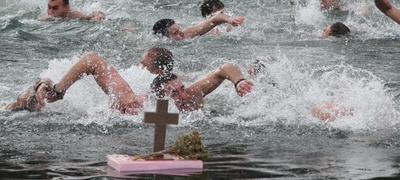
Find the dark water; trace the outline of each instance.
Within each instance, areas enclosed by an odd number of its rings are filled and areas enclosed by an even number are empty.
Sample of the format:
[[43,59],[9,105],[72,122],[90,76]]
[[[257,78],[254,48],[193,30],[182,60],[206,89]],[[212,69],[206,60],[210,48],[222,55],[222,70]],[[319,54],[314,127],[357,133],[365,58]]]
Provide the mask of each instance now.
[[[136,93],[148,92],[150,83],[154,77],[136,65],[144,52],[149,48],[156,45],[170,49],[176,58],[176,73],[184,76],[187,84],[226,62],[235,64],[244,72],[256,58],[267,61],[267,73],[252,79],[256,84],[251,95],[240,98],[234,93],[231,83],[226,83],[207,97],[204,110],[180,115],[180,125],[169,126],[167,133],[167,146],[172,144],[176,136],[197,129],[200,133],[211,158],[205,162],[203,171],[170,171],[119,173],[108,167],[106,156],[112,154],[123,154],[136,155],[150,152],[152,146],[153,126],[141,123],[144,111],[154,111],[154,100],[150,101],[138,116],[122,115],[110,109],[107,96],[103,94],[91,77],[85,77],[69,89],[63,101],[49,104],[40,113],[17,112],[0,112],[0,179],[7,179],[228,179],[400,179],[399,122],[400,67],[399,54],[399,26],[383,15],[368,1],[346,1],[353,9],[346,13],[334,14],[325,14],[319,11],[315,0],[309,1],[224,1],[226,7],[231,13],[245,16],[246,22],[231,32],[219,36],[208,34],[198,38],[177,42],[159,39],[150,34],[153,23],[162,18],[174,18],[182,28],[202,20],[198,9],[200,1],[187,2],[175,0],[163,1],[136,1],[118,0],[103,2],[75,0],[70,2],[74,8],[84,11],[101,10],[107,14],[107,20],[101,23],[71,20],[48,22],[37,21],[37,16],[46,10],[46,1],[19,0],[15,1],[3,0],[0,4],[0,106],[5,106],[38,77],[47,77],[57,82],[73,63],[88,51],[98,53],[117,68]],[[355,108],[353,116],[341,117],[333,122],[323,122],[310,115],[310,107],[324,101],[333,101]],[[352,38],[320,38],[322,28],[336,21],[342,21],[356,29]],[[366,16],[360,15],[358,7],[372,5],[372,11]],[[176,112],[176,108],[170,107],[171,112]],[[273,81],[279,86],[271,86]]]

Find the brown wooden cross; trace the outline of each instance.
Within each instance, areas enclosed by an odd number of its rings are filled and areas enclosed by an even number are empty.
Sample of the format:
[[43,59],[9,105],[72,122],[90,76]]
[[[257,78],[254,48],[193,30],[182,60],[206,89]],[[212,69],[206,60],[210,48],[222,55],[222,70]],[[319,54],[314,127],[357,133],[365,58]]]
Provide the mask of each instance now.
[[164,150],[165,146],[166,128],[167,124],[178,124],[179,114],[175,113],[168,113],[168,100],[160,99],[157,100],[156,112],[145,112],[144,115],[144,123],[154,123],[155,125],[155,132],[154,137],[153,152],[158,152]]

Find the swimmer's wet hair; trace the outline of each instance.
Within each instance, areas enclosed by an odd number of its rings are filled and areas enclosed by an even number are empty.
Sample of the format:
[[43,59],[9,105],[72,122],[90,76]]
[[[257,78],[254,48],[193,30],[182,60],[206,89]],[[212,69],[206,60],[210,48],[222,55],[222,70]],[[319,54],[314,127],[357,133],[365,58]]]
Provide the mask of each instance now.
[[164,73],[171,72],[173,69],[174,65],[173,54],[167,49],[159,47],[152,47],[152,48],[148,50],[148,56],[153,59],[152,64],[155,68],[157,68],[161,69]]
[[[62,0],[64,6],[69,5],[69,0]],[[51,1],[55,1],[57,0],[53,0]]]
[[266,66],[261,60],[257,59],[252,63],[252,67],[255,74],[258,74],[265,71]]
[[224,4],[219,0],[208,0],[204,1],[200,7],[200,10],[203,17],[205,17],[211,14],[212,14],[213,10],[213,6],[214,7],[218,9],[220,9],[224,8]]
[[172,73],[164,73],[159,75],[153,80],[153,81],[150,86],[151,86],[151,92],[155,93],[155,95],[159,98],[164,98],[166,95],[163,90],[165,90],[164,89],[163,85],[168,82],[173,80],[177,79],[177,75],[176,75]]
[[154,24],[153,29],[153,31],[155,35],[167,36],[168,38],[167,30],[168,28],[174,24],[175,24],[175,21],[172,19],[162,19],[158,21]]
[[340,22],[336,22],[331,25],[331,32],[328,34],[331,36],[337,37],[341,37],[347,35],[351,32],[349,28],[344,24]]

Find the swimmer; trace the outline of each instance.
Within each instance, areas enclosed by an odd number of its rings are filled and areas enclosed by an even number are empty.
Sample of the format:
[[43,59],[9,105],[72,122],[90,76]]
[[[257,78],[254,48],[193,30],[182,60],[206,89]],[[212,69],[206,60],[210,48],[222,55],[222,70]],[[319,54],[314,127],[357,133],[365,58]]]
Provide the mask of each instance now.
[[[160,98],[165,97],[168,93],[174,100],[178,108],[183,111],[189,111],[198,109],[203,106],[203,97],[215,90],[226,78],[232,82],[239,96],[242,96],[250,92],[254,84],[251,81],[244,79],[242,74],[237,68],[232,65],[228,64],[223,65],[205,77],[195,82],[187,88],[184,88],[180,80],[171,78],[173,65],[172,53],[166,49],[162,48],[150,48],[143,56],[139,64],[145,68],[151,73],[160,75],[155,78],[151,86],[154,91]],[[44,105],[45,98],[49,104],[62,99],[69,88],[77,81],[85,75],[92,75],[99,86],[110,98],[111,104],[111,108],[119,110],[123,114],[137,114],[137,110],[143,107],[144,102],[147,98],[147,94],[136,95],[127,83],[113,66],[109,64],[97,54],[89,53],[82,57],[79,61],[74,64],[58,83],[53,85],[51,81],[47,83],[40,83],[35,86],[36,92],[35,103],[32,107],[33,111],[39,111]],[[29,93],[23,93],[18,99],[29,97]],[[35,92],[32,89],[27,92]]]
[[[217,14],[223,13],[225,12],[224,8],[224,4],[219,0],[205,0],[200,7],[200,9],[201,13],[204,18],[208,19]],[[227,24],[226,25],[225,29],[216,27],[211,31],[211,33],[216,34],[221,34],[224,32],[229,32],[232,30],[232,26],[231,26]]]
[[184,86],[180,78],[176,75],[172,73],[168,73],[162,74],[156,77],[153,82],[151,86],[153,92],[155,93],[157,97],[162,98],[169,96],[173,99],[175,104],[180,111],[192,111],[203,108],[204,102],[204,97],[212,92],[221,85],[222,82],[227,79],[232,82],[236,91],[239,96],[243,96],[251,91],[254,84],[252,81],[244,79],[244,78],[240,70],[231,64],[224,64],[210,73],[205,77],[198,80],[191,84],[187,87]]
[[350,108],[338,105],[338,104],[331,102],[324,102],[324,103],[314,106],[311,111],[313,116],[323,121],[332,121],[336,120],[336,118],[344,116],[352,116],[353,114],[354,108]]
[[335,10],[341,10],[341,7],[340,0],[320,0],[320,10],[334,11]]
[[265,63],[260,60],[258,60],[258,59],[254,61],[251,66],[248,70],[248,74],[251,76],[255,76],[259,74],[264,72],[266,67]]
[[330,25],[323,30],[322,37],[325,38],[329,37],[330,36],[336,37],[340,37],[344,36],[349,35],[351,31],[350,30],[347,26],[340,22],[337,22]]
[[200,7],[200,10],[203,17],[206,18],[213,15],[217,12],[220,12],[224,10],[224,4],[219,0],[205,0]]
[[353,4],[341,3],[341,1],[339,0],[320,0],[320,10],[327,13],[335,15],[341,15],[344,11],[345,13],[351,11],[352,11],[353,14],[364,16],[368,15],[371,11],[372,10],[372,6],[367,4]]
[[[51,91],[46,96],[47,102],[51,103],[63,99],[64,95],[69,88],[71,86],[84,75],[92,75],[105,94],[109,95],[111,103],[111,108],[119,110],[123,114],[137,114],[137,110],[143,107],[144,102],[147,98],[147,94],[136,95],[128,84],[113,66],[109,64],[102,58],[96,54],[92,53],[88,53],[81,58],[62,78],[58,83],[53,86]],[[144,53],[140,62],[139,63],[151,73],[156,74],[171,72],[173,68],[173,56],[171,52],[165,48],[153,47]]]
[[171,39],[175,40],[179,40],[196,37],[196,36],[200,36],[208,32],[218,25],[225,23],[229,23],[233,26],[238,26],[244,22],[244,18],[240,16],[234,17],[224,14],[218,14],[214,16],[195,25],[189,27],[181,31],[178,24],[174,20],[170,19],[163,19],[156,22],[153,27],[153,31],[155,35],[164,36]]
[[272,57],[265,57],[267,58],[260,59],[256,59],[251,65],[248,69],[247,72],[248,73],[250,77],[254,78],[261,75],[264,78],[258,79],[262,81],[273,86],[279,87],[278,86],[273,77],[271,76],[269,68],[268,69],[269,64],[276,61],[276,58]]
[[[20,110],[39,111],[44,105],[46,99],[48,103],[52,103],[62,99],[69,88],[71,86],[77,81],[85,75],[92,75],[99,86],[110,98],[111,104],[111,108],[119,110],[123,114],[136,114],[138,109],[143,107],[144,100],[147,98],[147,94],[136,95],[127,83],[113,66],[109,64],[102,58],[98,55],[93,53],[87,53],[77,62],[76,62],[57,84],[53,84],[50,80],[46,79],[36,83],[21,94],[16,101],[8,105],[6,109],[9,110]],[[164,48],[154,47],[145,52],[139,64],[154,74],[172,72],[173,64],[172,52]]]
[[103,12],[99,11],[95,11],[88,15],[85,14],[81,12],[75,11],[70,10],[69,0],[48,0],[48,4],[47,15],[39,17],[39,20],[54,20],[54,18],[71,19],[91,20],[94,21],[102,21],[105,19],[105,15]]

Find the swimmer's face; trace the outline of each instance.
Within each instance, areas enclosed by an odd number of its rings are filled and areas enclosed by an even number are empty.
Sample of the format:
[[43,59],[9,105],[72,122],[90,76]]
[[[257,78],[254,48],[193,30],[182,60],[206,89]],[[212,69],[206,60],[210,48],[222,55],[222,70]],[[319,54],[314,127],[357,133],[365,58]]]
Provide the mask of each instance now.
[[327,10],[333,8],[338,8],[339,6],[340,0],[320,0],[320,9],[323,10]]
[[184,34],[181,30],[180,32],[180,28],[175,22],[174,24],[170,26],[167,30],[167,33],[168,37],[174,40],[180,40],[184,38]]
[[322,35],[322,37],[326,38],[327,37],[330,35],[332,27],[331,29],[331,25],[330,25],[324,29]]
[[149,52],[146,52],[142,57],[142,58],[139,63],[143,68],[147,69],[150,73],[155,74],[160,74],[162,73],[162,69],[159,68],[155,66],[154,61],[155,63],[155,59],[152,58],[149,54]]
[[69,5],[65,5],[62,0],[49,0],[48,3],[48,7],[47,11],[48,15],[49,15],[57,17],[66,18],[69,12],[70,12],[70,8]]

